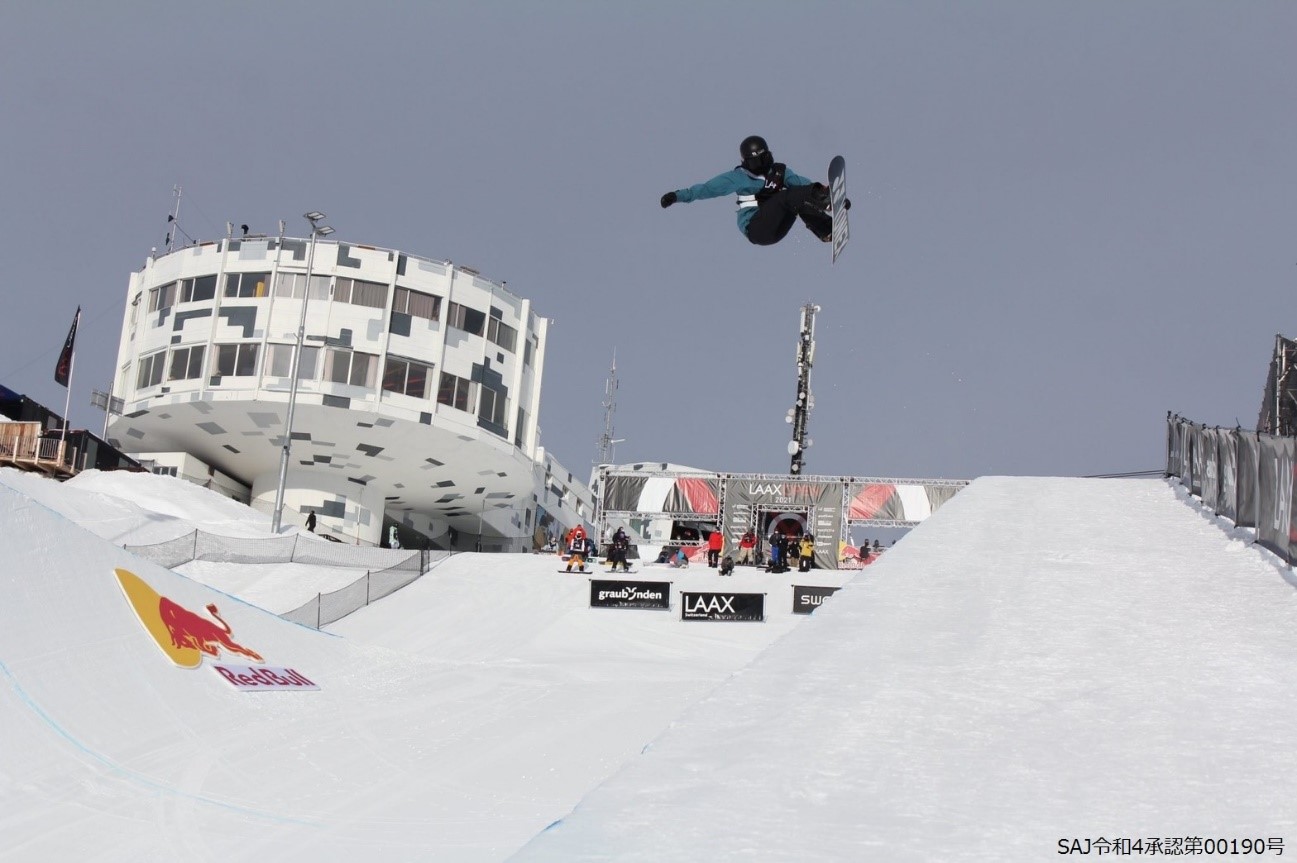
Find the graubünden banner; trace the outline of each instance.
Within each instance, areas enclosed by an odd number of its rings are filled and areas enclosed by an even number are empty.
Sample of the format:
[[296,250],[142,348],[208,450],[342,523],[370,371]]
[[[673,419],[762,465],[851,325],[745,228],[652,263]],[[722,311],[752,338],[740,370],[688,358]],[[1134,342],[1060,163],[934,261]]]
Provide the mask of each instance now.
[[625,581],[617,580],[599,580],[591,579],[590,606],[605,608],[635,608],[668,609],[670,605],[670,582]]

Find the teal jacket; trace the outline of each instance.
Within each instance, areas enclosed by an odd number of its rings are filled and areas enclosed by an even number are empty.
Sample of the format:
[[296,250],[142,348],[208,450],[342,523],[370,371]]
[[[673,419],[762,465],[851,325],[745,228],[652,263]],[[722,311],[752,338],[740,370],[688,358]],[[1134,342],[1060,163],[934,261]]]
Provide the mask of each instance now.
[[[748,224],[756,213],[755,201],[745,202],[742,198],[751,198],[763,189],[764,181],[762,177],[749,173],[741,167],[736,167],[705,182],[676,191],[677,201],[686,203],[733,194],[740,196],[737,223],[739,230],[745,234]],[[784,178],[785,186],[802,186],[811,185],[813,181],[799,175],[790,168],[786,168]]]

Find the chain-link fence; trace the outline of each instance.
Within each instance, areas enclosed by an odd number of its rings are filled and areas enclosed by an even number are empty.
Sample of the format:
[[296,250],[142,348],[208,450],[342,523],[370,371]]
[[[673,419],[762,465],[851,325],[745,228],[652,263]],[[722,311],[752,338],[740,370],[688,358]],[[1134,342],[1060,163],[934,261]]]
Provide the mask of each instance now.
[[418,553],[431,558],[426,569],[417,571],[396,567],[369,573],[344,587],[328,593],[321,593],[297,608],[279,615],[283,619],[318,629],[334,622],[406,586],[421,577],[432,567],[451,557],[449,552],[423,552]]
[[279,616],[285,619],[318,629],[394,592],[416,580],[436,565],[450,557],[451,552],[424,550],[411,551],[339,544],[305,538],[300,535],[259,539],[222,536],[197,530],[172,540],[148,545],[123,546],[127,551],[170,569],[195,560],[224,563],[255,564],[291,562],[311,565],[371,569],[365,575],[341,589],[317,596],[298,608]]
[[169,541],[147,545],[125,545],[127,551],[169,568],[196,560],[226,563],[258,564],[288,562],[353,568],[427,570],[422,558],[430,552],[341,544],[306,538],[299,534],[281,537],[263,538],[228,537],[196,530]]

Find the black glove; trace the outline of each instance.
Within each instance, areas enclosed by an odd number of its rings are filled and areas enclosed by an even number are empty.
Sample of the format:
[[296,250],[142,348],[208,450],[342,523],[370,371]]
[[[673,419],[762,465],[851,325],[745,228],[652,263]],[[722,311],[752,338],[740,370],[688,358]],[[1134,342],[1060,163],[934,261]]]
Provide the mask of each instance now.
[[849,210],[851,207],[851,202],[849,198],[844,200],[843,207],[844,210]]
[[666,208],[677,202],[678,198],[676,192],[672,191],[665,194],[661,197],[660,202],[662,208]]

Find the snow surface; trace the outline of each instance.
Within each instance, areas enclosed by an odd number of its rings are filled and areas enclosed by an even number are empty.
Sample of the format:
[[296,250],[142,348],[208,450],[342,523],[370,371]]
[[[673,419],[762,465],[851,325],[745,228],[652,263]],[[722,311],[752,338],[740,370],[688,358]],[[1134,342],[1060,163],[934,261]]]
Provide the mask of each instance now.
[[[197,527],[225,535],[266,536],[268,518],[173,477],[87,473],[65,484],[4,469],[0,481],[0,860],[518,860],[1040,860],[1057,858],[1060,839],[1205,836],[1297,839],[1297,762],[1288,731],[1297,712],[1297,598],[1287,569],[1162,480],[980,478],[864,571],[803,576],[642,566],[636,578],[674,581],[672,611],[589,609],[587,576],[559,574],[552,555],[457,555],[411,585],[318,633],[262,610],[341,575],[328,568],[173,573],[124,552],[120,543],[167,540]],[[239,642],[321,684],[315,692],[237,692],[211,670],[173,667],[136,620],[112,572],[124,566],[188,610],[215,603]],[[757,590],[767,593],[767,619],[760,623],[681,622],[679,589]],[[809,618],[789,614],[792,582],[846,586]]]

